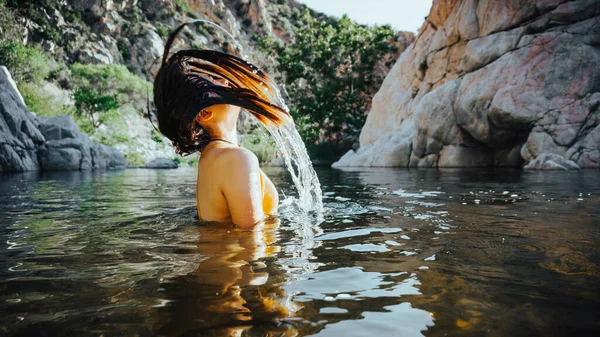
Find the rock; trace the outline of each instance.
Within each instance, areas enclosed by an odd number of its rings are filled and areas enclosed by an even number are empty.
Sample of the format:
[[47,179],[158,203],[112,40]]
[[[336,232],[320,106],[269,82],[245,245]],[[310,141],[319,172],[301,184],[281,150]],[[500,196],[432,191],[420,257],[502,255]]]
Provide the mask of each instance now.
[[579,166],[575,162],[566,159],[560,155],[549,153],[542,153],[533,160],[528,163],[525,167],[525,169],[532,170],[568,170],[579,169]]
[[[401,55],[373,99],[372,107],[360,136],[360,149],[346,153],[334,166],[386,166],[390,163],[413,167],[520,166],[524,164],[527,168],[548,169],[600,166],[600,17],[600,2],[591,0],[560,1],[552,0],[529,1],[511,0],[510,5],[492,0],[434,0],[432,8],[414,43]],[[390,151],[408,141],[412,144],[411,160],[406,164],[406,151]],[[393,137],[404,132],[405,138]]]
[[173,169],[178,168],[179,164],[176,162],[170,159],[164,158],[157,158],[145,164],[145,168],[156,169]]
[[5,67],[0,66],[0,166],[3,172],[16,171],[27,171],[38,170],[37,147],[45,142],[45,139],[36,126],[37,121],[34,115],[28,111],[19,92],[11,76]]
[[38,154],[40,165],[43,170],[92,170],[92,159],[91,148],[94,145],[87,135],[79,132],[77,126],[71,116],[53,116],[51,117],[42,117],[38,118],[40,130],[46,139],[45,145],[39,149]]
[[92,157],[93,161],[93,169],[102,170],[108,170],[123,169],[127,167],[127,164],[123,155],[120,151],[115,148],[107,146],[103,144],[94,144],[91,150]]
[[81,167],[82,157],[82,153],[79,149],[71,147],[43,147],[38,150],[38,157],[40,166],[43,170],[54,171],[60,171],[79,170]]
[[76,124],[71,116],[35,117],[25,106],[6,68],[0,66],[0,171],[4,172],[15,171],[54,170],[80,170],[125,168],[125,161],[123,156],[117,149],[93,143],[86,134],[79,132]]
[[[152,74],[148,71],[150,67],[156,59],[161,57],[164,51],[164,44],[162,39],[155,30],[153,26],[144,23],[142,30],[142,34],[130,40],[132,44],[129,51],[131,55],[130,60],[131,69],[138,74],[144,75],[149,79],[153,78]],[[155,69],[159,65],[155,64]]]
[[71,116],[59,116],[45,117],[41,116],[43,117],[38,117],[39,124],[39,128],[46,140],[59,140],[65,138],[75,138],[79,132],[76,124]]

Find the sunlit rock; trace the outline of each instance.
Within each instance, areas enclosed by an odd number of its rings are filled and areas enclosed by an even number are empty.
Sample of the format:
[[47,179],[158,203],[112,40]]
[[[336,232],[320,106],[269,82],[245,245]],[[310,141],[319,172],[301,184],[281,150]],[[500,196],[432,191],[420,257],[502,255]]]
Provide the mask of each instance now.
[[[600,92],[600,2],[591,0],[561,1],[510,1],[511,5],[500,1],[436,0],[415,41],[399,58],[374,98],[372,107],[360,137],[360,148],[345,155],[335,166],[461,167],[486,166],[525,166],[530,169],[581,168],[599,167],[600,163]],[[411,143],[410,161],[405,160],[406,153],[398,150],[399,145]],[[392,137],[403,132],[404,138]]]

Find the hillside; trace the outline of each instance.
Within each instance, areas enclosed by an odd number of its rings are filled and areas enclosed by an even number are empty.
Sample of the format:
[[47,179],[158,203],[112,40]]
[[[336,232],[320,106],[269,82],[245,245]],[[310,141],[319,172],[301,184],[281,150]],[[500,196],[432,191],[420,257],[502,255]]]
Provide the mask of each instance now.
[[[276,73],[277,61],[274,55],[268,51],[258,49],[257,41],[265,37],[284,45],[294,40],[294,27],[305,10],[315,20],[335,23],[336,19],[313,11],[293,0],[217,0],[211,1],[189,0],[134,0],[112,1],[88,0],[44,0],[36,2],[9,0],[0,0],[0,46],[4,55],[0,59],[13,75],[29,109],[38,115],[48,116],[66,114],[72,115],[81,130],[89,134],[93,141],[116,147],[122,151],[130,164],[141,165],[157,157],[177,158],[169,141],[153,129],[146,117],[146,101],[157,65],[154,61],[162,55],[166,38],[173,28],[186,21],[200,19],[213,21],[231,33],[243,50],[237,48],[235,42],[222,31],[210,24],[202,23],[186,27],[176,42],[175,48],[192,48],[213,49],[244,56],[250,61],[264,68],[276,78],[281,79],[283,75]],[[242,144],[252,149],[262,161],[269,161],[275,155],[275,147],[265,132],[243,121],[240,125]],[[404,34],[401,49],[406,48],[413,35]],[[195,158],[177,159],[194,162]],[[389,67],[377,70],[387,72]]]

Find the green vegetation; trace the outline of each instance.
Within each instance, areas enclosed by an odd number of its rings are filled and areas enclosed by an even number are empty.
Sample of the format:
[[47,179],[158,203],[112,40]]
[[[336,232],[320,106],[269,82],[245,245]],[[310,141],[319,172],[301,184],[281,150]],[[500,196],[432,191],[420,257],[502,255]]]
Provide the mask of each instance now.
[[[259,46],[264,52],[276,54],[277,70],[283,74],[287,92],[292,106],[291,112],[296,121],[298,128],[309,148],[330,143],[336,143],[343,139],[356,139],[364,123],[372,98],[381,85],[384,75],[378,68],[383,60],[395,58],[397,49],[394,45],[397,38],[393,29],[389,26],[373,27],[362,26],[352,21],[346,15],[337,21],[328,22],[314,18],[308,10],[301,15],[294,31],[296,40],[284,46],[266,37],[258,39]],[[346,149],[352,144],[346,144]]]
[[191,17],[196,18],[197,16],[190,7],[186,0],[175,0],[174,3],[177,11],[183,14],[188,15]]
[[157,33],[161,38],[166,39],[168,36],[170,32],[170,30],[168,26],[159,25],[156,27]]
[[16,20],[14,14],[5,4],[6,0],[0,0],[0,42],[13,42],[18,40],[20,33],[18,27],[17,29]]
[[51,70],[48,64],[48,59],[41,49],[26,46],[19,42],[12,43],[0,42],[0,64],[6,66],[10,71],[12,76],[17,83],[30,82],[38,84],[48,77]]
[[[71,82],[74,90],[73,95],[75,103],[75,118],[82,130],[90,134],[101,125],[111,120],[121,120],[124,113],[121,108],[126,105],[131,106],[138,111],[143,111],[146,107],[145,103],[148,93],[151,89],[151,84],[143,79],[132,73],[123,65],[113,65],[93,64],[85,65],[76,63],[71,66]],[[103,143],[109,143],[104,139],[99,140]]]
[[104,95],[99,94],[94,90],[88,87],[77,88],[73,95],[75,102],[75,109],[76,116],[80,118],[84,117],[90,122],[92,129],[90,130],[84,130],[87,132],[92,131],[108,120],[117,117],[117,110],[120,106],[114,96]]
[[252,151],[258,158],[259,162],[263,163],[267,163],[271,161],[275,158],[277,151],[277,147],[273,139],[263,127],[258,125],[252,125],[240,136],[240,145]]
[[47,92],[44,89],[37,85],[32,83],[20,83],[18,88],[29,110],[34,112],[39,115],[49,116],[66,115],[70,115],[74,114],[74,109],[72,106],[64,104],[61,98]]
[[132,73],[123,65],[87,64],[87,65],[76,63],[71,66],[71,80],[75,89],[84,88],[88,88],[96,91],[100,96],[110,96],[115,97],[117,103],[121,105],[128,104],[132,104],[137,111],[144,111],[146,108],[146,99],[152,87],[151,83]]
[[5,65],[11,74],[16,83],[25,103],[30,110],[39,114],[50,116],[72,113],[72,108],[62,103],[60,97],[56,97],[48,93],[41,88],[43,81],[54,75],[58,76],[63,69],[59,64],[53,72],[49,64],[51,63],[42,50],[34,47],[26,46],[19,42],[10,43],[6,42],[0,42],[0,65]]

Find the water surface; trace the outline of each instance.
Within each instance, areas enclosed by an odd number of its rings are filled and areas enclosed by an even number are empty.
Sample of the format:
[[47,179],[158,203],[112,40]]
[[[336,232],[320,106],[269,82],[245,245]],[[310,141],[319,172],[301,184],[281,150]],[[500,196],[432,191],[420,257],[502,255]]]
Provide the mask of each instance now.
[[317,170],[323,187],[325,212],[323,219],[297,218],[285,199],[296,192],[285,170],[265,169],[282,193],[282,216],[253,231],[200,223],[195,218],[195,169],[160,171],[138,169],[114,172],[0,174],[0,335],[15,336],[59,335],[96,336],[306,336],[592,336],[600,332],[600,172],[523,172],[515,170]]

